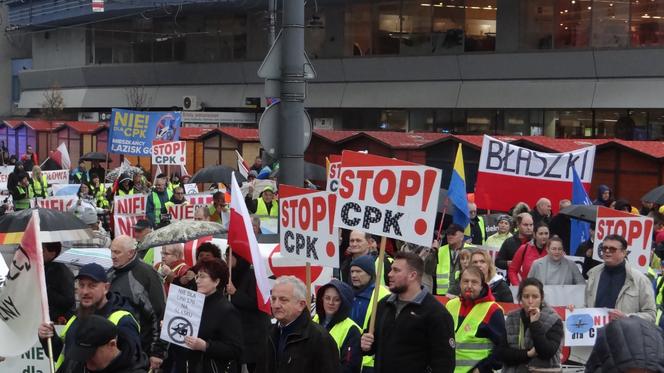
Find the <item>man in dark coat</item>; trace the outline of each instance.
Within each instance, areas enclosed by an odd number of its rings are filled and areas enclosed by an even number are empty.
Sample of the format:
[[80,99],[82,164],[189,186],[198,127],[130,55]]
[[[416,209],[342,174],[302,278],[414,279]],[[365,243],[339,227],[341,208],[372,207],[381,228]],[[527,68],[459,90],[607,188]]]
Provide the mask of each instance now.
[[375,353],[374,373],[396,373],[407,372],[418,373],[429,372],[438,373],[455,371],[455,331],[452,317],[442,304],[422,287],[421,282],[424,266],[422,259],[416,253],[400,251],[396,253],[389,277],[391,295],[381,300],[378,305],[376,316],[376,324],[374,334],[364,333],[361,339],[361,348],[367,354]]
[[505,240],[502,245],[496,258],[496,266],[501,269],[507,270],[516,252],[520,246],[531,239],[533,234],[533,217],[528,213],[520,213],[516,219],[518,232],[511,237]]
[[339,350],[334,340],[323,327],[312,321],[306,307],[306,287],[302,281],[293,276],[282,276],[277,279],[271,293],[271,306],[273,315],[278,323],[272,327],[267,339],[265,358],[257,367],[257,373],[339,373],[340,369],[339,356]]
[[75,307],[74,280],[74,275],[65,264],[54,262],[54,259],[61,253],[61,245],[58,241],[51,243],[45,243],[43,246],[44,266],[50,317],[51,321],[57,324],[65,324],[68,319],[72,316]]

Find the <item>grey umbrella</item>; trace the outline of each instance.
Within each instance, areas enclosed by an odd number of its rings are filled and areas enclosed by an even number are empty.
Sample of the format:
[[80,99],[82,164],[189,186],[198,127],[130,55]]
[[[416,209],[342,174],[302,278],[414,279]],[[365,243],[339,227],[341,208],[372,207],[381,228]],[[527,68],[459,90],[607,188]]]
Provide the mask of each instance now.
[[178,243],[183,243],[206,236],[221,234],[227,231],[220,223],[205,221],[182,220],[180,221],[175,221],[168,225],[158,229],[148,234],[139,245],[138,249],[143,250],[154,247]]
[[108,157],[108,153],[94,152],[90,152],[83,155],[80,159],[80,160],[89,161],[106,161]]
[[131,166],[122,165],[107,173],[105,177],[106,181],[113,182],[119,177],[123,174],[125,174],[130,177],[136,174],[143,174],[143,172],[140,168]]
[[233,168],[221,165],[204,168],[195,173],[190,180],[190,183],[223,183],[229,187],[231,184],[232,173],[235,172],[235,177],[240,186],[246,179],[237,171]]
[[643,201],[655,203],[659,205],[664,205],[664,185],[661,185],[655,188],[654,188],[645,194],[641,199]]
[[571,205],[563,209],[558,213],[580,220],[586,221],[591,223],[597,221],[597,205]]

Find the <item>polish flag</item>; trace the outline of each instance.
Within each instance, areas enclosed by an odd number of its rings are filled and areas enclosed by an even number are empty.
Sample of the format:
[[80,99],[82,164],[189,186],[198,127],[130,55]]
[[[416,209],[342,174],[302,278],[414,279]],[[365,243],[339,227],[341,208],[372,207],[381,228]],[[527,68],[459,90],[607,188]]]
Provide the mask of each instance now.
[[194,240],[186,242],[184,245],[184,259],[187,264],[188,265],[193,267],[197,263],[196,252],[198,247],[202,244],[206,242],[210,242],[214,236],[205,236]]
[[235,151],[237,158],[237,166],[238,170],[242,176],[246,179],[248,176],[249,170],[249,166],[237,150]]
[[59,164],[62,169],[70,169],[71,165],[71,161],[70,158],[69,153],[65,144],[66,143],[61,143],[55,151],[53,151],[50,157],[52,159]]
[[260,252],[258,243],[252,227],[250,216],[237,181],[233,173],[232,178],[230,212],[230,219],[228,231],[228,243],[232,249],[233,253],[243,258],[253,265],[257,287],[257,298],[259,310],[271,315],[271,311],[269,302],[270,294],[270,287],[267,274],[266,263],[262,257]]

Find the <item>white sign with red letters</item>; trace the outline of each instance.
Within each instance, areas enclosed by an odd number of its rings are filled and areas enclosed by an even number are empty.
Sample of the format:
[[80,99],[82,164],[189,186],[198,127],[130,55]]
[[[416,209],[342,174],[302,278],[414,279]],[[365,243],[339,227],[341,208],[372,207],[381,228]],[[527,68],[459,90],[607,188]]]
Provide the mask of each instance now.
[[159,165],[182,165],[186,164],[186,141],[173,141],[171,142],[154,142],[152,146],[152,164]]
[[339,176],[341,165],[341,157],[338,155],[332,155],[329,157],[329,161],[327,173],[327,191],[334,193],[336,193],[338,189],[339,183]]

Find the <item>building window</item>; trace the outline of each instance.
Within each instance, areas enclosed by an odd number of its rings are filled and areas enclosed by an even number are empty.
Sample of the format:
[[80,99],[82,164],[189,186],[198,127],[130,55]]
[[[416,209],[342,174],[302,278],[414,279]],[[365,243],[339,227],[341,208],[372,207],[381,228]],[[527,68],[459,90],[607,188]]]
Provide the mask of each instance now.
[[382,110],[380,116],[380,120],[377,128],[384,130],[399,131],[405,131],[408,127],[408,112],[405,110]]
[[553,39],[554,5],[551,0],[524,0],[520,2],[521,17],[520,28],[521,26],[520,37],[520,45],[522,49],[551,49],[553,45]]
[[664,140],[664,110],[652,110],[648,112],[649,116],[649,138],[653,140]]
[[629,44],[628,30],[629,22],[629,3],[625,1],[616,1],[610,0],[608,1],[594,1],[592,7],[592,12],[593,16],[592,23],[593,30],[592,37],[592,45],[597,48],[612,48],[619,47],[626,48]]
[[465,52],[482,51],[495,51],[496,27],[496,13],[497,9],[496,0],[467,0],[465,10]]
[[400,41],[400,54],[405,55],[422,55],[431,54],[432,50],[431,38],[432,24],[432,9],[440,4],[436,3],[424,2],[420,0],[404,0],[402,6],[402,27]]
[[598,138],[616,138],[616,123],[628,113],[624,110],[595,110],[595,126],[596,130],[595,136]]
[[434,54],[455,53],[463,52],[464,38],[465,9],[463,0],[450,0],[445,2],[434,2],[432,8],[433,12],[432,29],[432,50]]
[[635,47],[656,46],[664,44],[664,0],[640,0],[642,1],[631,0],[631,16],[632,18],[630,27],[631,39],[631,45]]
[[554,111],[553,114],[555,122],[556,137],[561,138],[589,138],[593,137],[593,115],[592,110],[570,110],[566,111]]
[[589,41],[592,6],[592,1],[588,0],[556,0],[556,6],[555,10],[556,20],[556,31],[554,44],[555,48],[587,48],[589,45]]
[[496,129],[497,110],[468,110],[467,113],[466,124],[466,128],[465,132],[469,134],[475,134],[479,135],[484,134],[494,134]]
[[371,5],[363,3],[347,5],[345,17],[345,51],[344,55],[349,56],[363,56],[372,54],[371,11]]
[[373,5],[374,25],[373,40],[373,54],[382,55],[395,55],[399,53],[399,48],[400,40],[403,35],[402,27],[403,23],[400,12],[401,10],[400,1],[383,1]]

